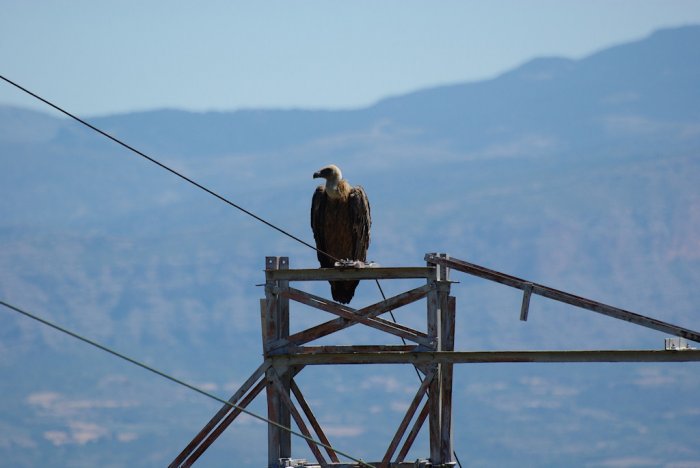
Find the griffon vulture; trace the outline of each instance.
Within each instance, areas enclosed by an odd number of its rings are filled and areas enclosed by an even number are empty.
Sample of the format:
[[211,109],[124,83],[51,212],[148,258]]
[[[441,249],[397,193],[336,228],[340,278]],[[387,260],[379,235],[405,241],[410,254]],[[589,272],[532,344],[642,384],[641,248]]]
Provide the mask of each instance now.
[[[312,198],[311,211],[311,225],[316,243],[318,259],[322,268],[333,268],[337,260],[366,261],[366,255],[370,240],[371,219],[369,202],[362,186],[352,187],[342,176],[340,169],[334,165],[329,165],[314,173],[312,178],[322,178],[326,180],[325,185],[318,186]],[[330,281],[332,297],[335,301],[346,304],[351,301],[359,281]]]

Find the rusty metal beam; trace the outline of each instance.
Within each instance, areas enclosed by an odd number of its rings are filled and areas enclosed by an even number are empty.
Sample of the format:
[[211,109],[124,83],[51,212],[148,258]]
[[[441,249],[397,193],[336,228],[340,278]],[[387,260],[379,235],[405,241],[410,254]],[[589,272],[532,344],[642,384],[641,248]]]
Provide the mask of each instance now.
[[296,383],[292,379],[291,384],[291,389],[294,395],[315,432],[319,440],[326,445],[325,449],[331,459],[332,462],[336,463],[340,463],[336,453],[330,448],[331,444],[321,427],[310,407]]
[[365,364],[404,364],[423,365],[435,363],[451,363],[455,364],[474,363],[541,363],[628,362],[693,362],[700,361],[700,350],[667,351],[663,350],[584,350],[566,351],[554,350],[552,351],[441,351],[393,352],[323,353],[292,355],[277,355],[270,358],[274,363],[281,365]]
[[323,345],[321,346],[306,346],[295,348],[292,354],[311,354],[336,353],[341,354],[368,353],[391,352],[409,352],[416,351],[417,346],[413,345]]
[[271,280],[299,281],[340,280],[363,280],[386,279],[435,279],[435,268],[431,267],[369,267],[367,268],[325,268],[303,269],[275,270],[270,270],[266,271],[266,276]]
[[426,401],[413,426],[396,458],[397,463],[403,462],[419,433],[428,416],[430,408],[429,401]]
[[238,401],[265,373],[272,363],[267,359],[259,366],[228,401],[230,403],[223,406],[215,415],[181,452],[173,461],[169,466],[172,468],[179,466],[186,458],[190,456],[195,449],[225,418],[236,409],[231,405],[235,405]]
[[[336,332],[359,323],[342,317],[334,319],[300,332],[291,335],[287,338],[271,346],[270,350],[280,349],[290,344],[297,345],[301,345]],[[373,318],[396,308],[407,305],[421,299],[426,296],[433,286],[427,284],[385,300],[355,311],[356,315],[364,317]],[[350,310],[355,310],[346,306],[342,306]]]
[[426,345],[428,341],[425,335],[415,330],[384,320],[373,317],[367,317],[352,308],[335,303],[309,293],[294,288],[290,288],[280,292],[280,296],[288,298],[315,308],[337,315],[350,322],[357,322],[384,332],[422,344]]
[[240,402],[238,406],[223,419],[219,425],[215,428],[202,440],[200,445],[185,458],[179,466],[181,468],[190,468],[199,458],[214,442],[223,432],[242,412],[257,396],[265,388],[266,384],[265,379],[261,379],[258,383]]
[[390,461],[400,442],[407,428],[430,385],[435,377],[435,370],[432,370],[421,383],[398,428],[381,463],[380,468],[388,468]]
[[[461,260],[450,258],[443,258],[429,254],[424,257],[427,262],[438,265],[445,265],[456,270],[522,290],[529,295],[528,290],[535,294],[618,319],[688,339],[700,343],[700,332],[695,331],[622,309],[585,298],[490,269]],[[521,319],[527,319],[527,312],[524,306],[521,315]]]
[[311,435],[304,421],[287,392],[286,388],[281,381],[273,367],[268,372],[268,379],[274,387],[282,402],[286,406],[301,432],[306,438],[309,448],[316,458],[317,462],[322,466],[326,466],[327,463],[317,444],[313,442]]
[[[427,334],[418,331],[394,321],[390,321],[380,318],[375,314],[368,315],[367,308],[358,310],[353,308],[310,293],[293,288],[289,288],[280,290],[280,295],[284,297],[288,296],[290,297],[299,295],[301,299],[293,298],[297,301],[318,309],[331,312],[342,317],[349,318],[350,322],[360,321],[363,324],[362,318],[367,317],[374,322],[397,329],[418,337],[426,338]],[[392,305],[397,308],[406,305],[406,299],[412,302],[419,299],[424,287],[421,287],[384,300],[369,307],[376,308],[383,305],[383,301],[392,301]],[[336,310],[326,310],[329,306]]]

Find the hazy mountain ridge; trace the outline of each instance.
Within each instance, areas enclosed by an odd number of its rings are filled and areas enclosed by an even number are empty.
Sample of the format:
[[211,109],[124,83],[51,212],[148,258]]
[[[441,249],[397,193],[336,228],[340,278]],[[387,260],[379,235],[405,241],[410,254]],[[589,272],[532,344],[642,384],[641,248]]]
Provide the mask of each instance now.
[[[554,130],[581,143],[585,141],[610,140],[605,123],[597,120],[602,117],[633,117],[652,120],[672,124],[688,120],[696,122],[700,119],[700,93],[696,84],[700,76],[700,53],[690,45],[700,41],[700,27],[689,27],[660,31],[643,41],[610,48],[580,60],[557,58],[536,59],[489,81],[443,86],[383,100],[366,109],[342,111],[273,110],[244,110],[233,112],[207,112],[197,113],[175,110],[161,110],[88,119],[101,128],[127,139],[135,145],[178,155],[198,155],[282,149],[339,134],[369,132],[378,125],[396,126],[397,131],[413,130],[433,140],[448,139],[458,149],[473,149],[489,139],[521,135],[530,131]],[[72,131],[62,137],[68,145],[85,135],[81,128],[76,136]]]
[[[700,88],[700,26],[658,32],[645,40],[608,49],[581,60],[537,59],[489,81],[439,87],[381,101],[369,108],[350,111],[256,110],[204,114],[170,110],[93,118],[87,120],[309,241],[308,204],[315,184],[310,175],[323,164],[337,162],[351,182],[363,184],[371,197],[374,220],[370,257],[383,265],[421,265],[424,252],[439,251],[697,330],[700,268]],[[264,255],[289,255],[293,266],[315,266],[315,254],[73,122],[22,109],[0,107],[1,196],[0,201],[0,297],[227,396],[260,362],[258,297]],[[648,464],[697,463],[698,377],[696,364],[675,366],[459,368],[456,377],[456,445],[477,465],[521,466],[523,458],[540,465],[623,463],[629,456]],[[15,466],[96,466],[112,453],[116,464],[147,466],[167,464],[214,412],[216,407],[17,315],[0,313],[0,366],[6,425],[0,425],[0,453]],[[520,293],[457,274],[458,349],[512,349],[626,347],[659,349],[664,335],[541,300],[534,300],[528,323],[519,322]],[[334,428],[333,441],[368,459],[378,457],[416,383],[412,370],[337,369],[306,370],[300,378],[323,422]],[[224,442],[216,443],[203,466],[222,466],[234,457],[253,467],[265,459],[264,430],[247,422]],[[362,283],[354,307],[379,300],[375,286]],[[418,326],[425,312],[420,305],[396,315]],[[305,308],[295,315],[296,327],[319,316]],[[351,339],[371,342],[376,336],[356,326]],[[327,296],[327,285],[318,283],[311,291]],[[605,400],[610,395],[633,395],[634,399]],[[401,289],[387,282],[387,292]]]

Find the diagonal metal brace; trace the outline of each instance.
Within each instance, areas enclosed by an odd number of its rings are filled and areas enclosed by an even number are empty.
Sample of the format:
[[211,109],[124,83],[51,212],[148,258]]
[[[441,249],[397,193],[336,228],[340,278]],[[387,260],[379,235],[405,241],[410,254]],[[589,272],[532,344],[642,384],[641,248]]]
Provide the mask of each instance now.
[[438,265],[444,265],[456,270],[515,288],[524,290],[531,284],[532,293],[558,301],[642,326],[678,336],[700,343],[700,332],[695,331],[622,309],[585,298],[526,280],[454,258],[442,258],[428,253],[425,257],[426,262]]

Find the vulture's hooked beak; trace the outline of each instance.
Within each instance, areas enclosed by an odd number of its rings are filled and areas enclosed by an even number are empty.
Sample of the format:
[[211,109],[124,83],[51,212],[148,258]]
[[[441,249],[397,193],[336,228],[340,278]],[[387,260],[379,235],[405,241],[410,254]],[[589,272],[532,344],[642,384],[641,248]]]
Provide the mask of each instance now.
[[314,173],[313,176],[314,180],[316,178],[321,178],[322,176],[321,177],[321,173],[322,172],[318,171]]

